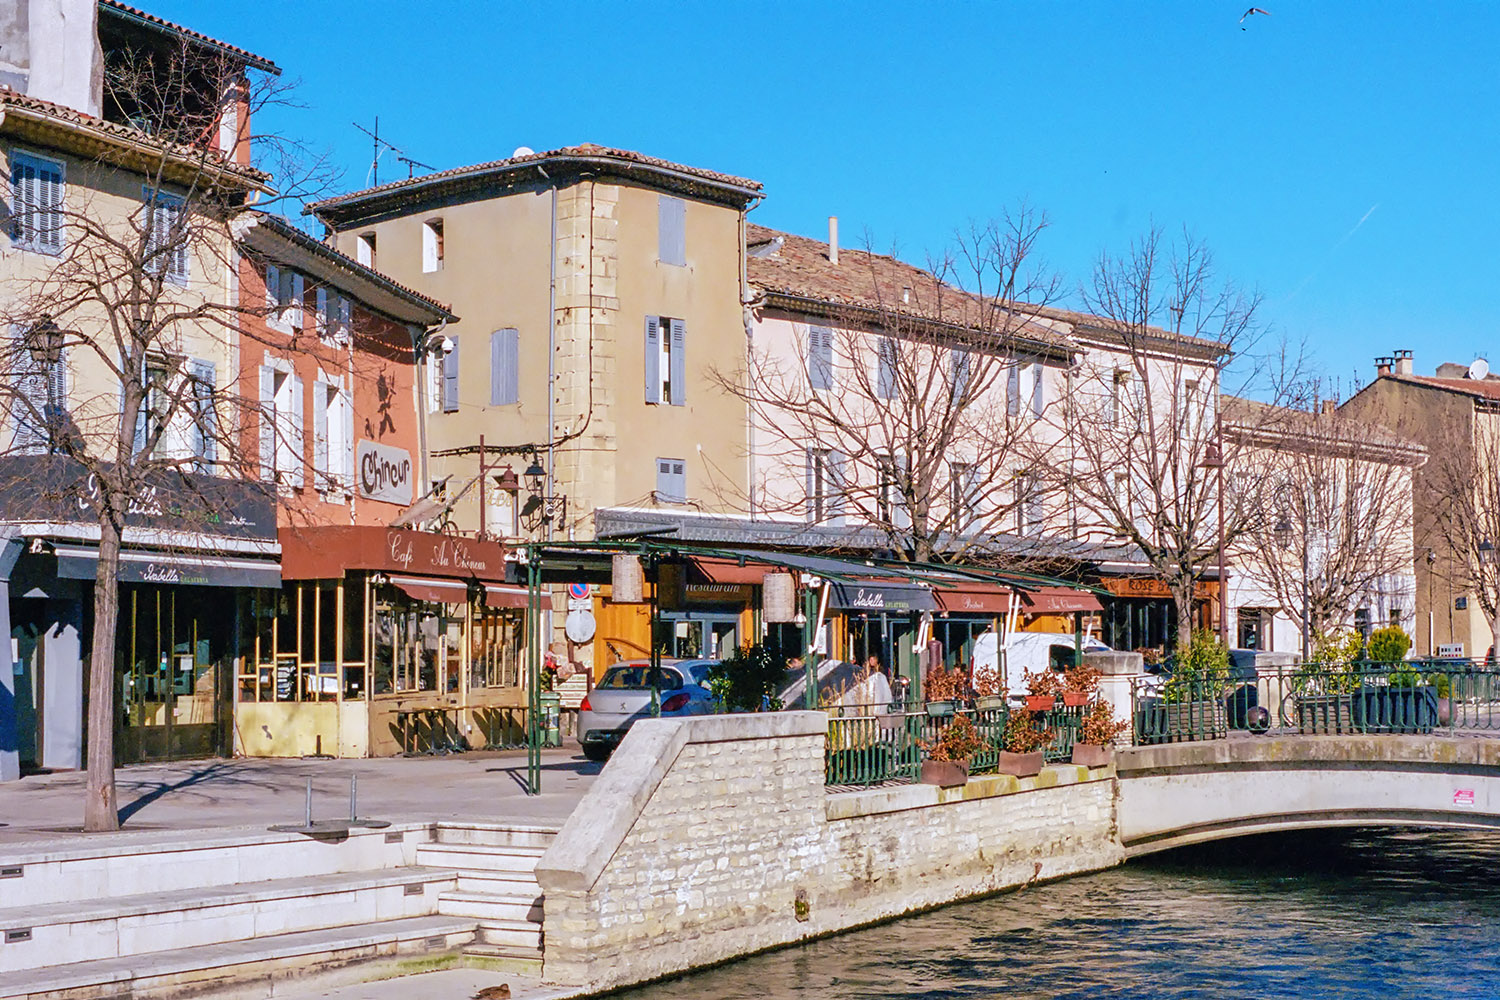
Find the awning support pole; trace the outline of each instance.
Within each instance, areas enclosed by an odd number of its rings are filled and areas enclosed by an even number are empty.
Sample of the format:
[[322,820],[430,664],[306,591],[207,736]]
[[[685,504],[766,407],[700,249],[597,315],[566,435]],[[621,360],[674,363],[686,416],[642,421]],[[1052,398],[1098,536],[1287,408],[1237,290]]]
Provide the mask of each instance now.
[[529,633],[527,647],[528,702],[526,725],[527,765],[526,793],[537,796],[541,791],[541,745],[543,736],[541,720],[541,595],[541,567],[536,549],[527,547],[527,629]]

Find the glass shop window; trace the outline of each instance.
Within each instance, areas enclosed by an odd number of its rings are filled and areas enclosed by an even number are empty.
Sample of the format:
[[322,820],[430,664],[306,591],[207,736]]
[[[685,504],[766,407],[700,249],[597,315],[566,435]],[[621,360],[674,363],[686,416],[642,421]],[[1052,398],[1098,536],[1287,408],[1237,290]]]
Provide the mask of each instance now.
[[476,609],[471,638],[469,680],[470,688],[518,686],[520,682],[520,654],[524,616],[520,609],[494,609],[482,607]]
[[343,623],[342,636],[343,644],[344,700],[358,700],[365,696],[365,662],[366,628],[365,581],[364,577],[346,577],[343,583]]

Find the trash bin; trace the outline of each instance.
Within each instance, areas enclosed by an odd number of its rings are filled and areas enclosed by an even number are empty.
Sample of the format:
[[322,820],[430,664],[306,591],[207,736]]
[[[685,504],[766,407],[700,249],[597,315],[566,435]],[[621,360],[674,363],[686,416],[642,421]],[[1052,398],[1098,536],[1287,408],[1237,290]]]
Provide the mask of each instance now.
[[557,747],[562,746],[560,727],[561,701],[560,696],[557,692],[543,691],[540,696],[540,703],[542,738],[542,746]]

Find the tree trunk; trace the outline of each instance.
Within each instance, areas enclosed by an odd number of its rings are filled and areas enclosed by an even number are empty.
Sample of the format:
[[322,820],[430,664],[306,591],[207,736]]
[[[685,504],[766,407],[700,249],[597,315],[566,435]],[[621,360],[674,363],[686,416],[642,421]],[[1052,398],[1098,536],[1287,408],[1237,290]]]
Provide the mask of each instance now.
[[1185,587],[1180,584],[1172,588],[1177,617],[1175,640],[1175,650],[1179,660],[1185,658],[1189,648],[1193,631],[1192,614],[1192,604],[1194,593],[1193,581],[1190,577]]
[[99,519],[101,534],[94,592],[94,618],[89,662],[87,784],[83,829],[87,832],[105,832],[119,830],[114,768],[115,691],[114,668],[119,599],[118,574],[120,558],[121,529],[107,513]]

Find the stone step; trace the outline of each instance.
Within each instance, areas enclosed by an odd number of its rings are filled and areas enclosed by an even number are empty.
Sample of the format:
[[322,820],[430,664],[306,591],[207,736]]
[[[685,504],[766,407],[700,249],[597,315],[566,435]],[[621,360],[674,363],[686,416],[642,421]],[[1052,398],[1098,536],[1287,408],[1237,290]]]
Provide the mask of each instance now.
[[541,956],[543,947],[542,928],[540,924],[525,920],[487,919],[478,922],[476,942],[503,948],[515,955],[523,957]]
[[443,821],[434,825],[434,841],[443,844],[463,844],[547,848],[555,839],[559,828],[539,825],[505,824],[491,824],[472,822]]
[[542,902],[540,896],[511,895],[457,891],[444,891],[438,895],[437,912],[444,915],[473,917],[482,921],[507,920],[530,922],[540,926],[543,918]]
[[330,969],[358,964],[364,978],[401,972],[400,964],[416,956],[441,954],[475,945],[475,921],[441,916],[424,916],[336,927],[117,958],[53,966],[0,976],[0,1000],[32,999],[63,1000],[128,997],[134,1000],[156,1000],[238,988],[247,996],[271,996],[274,984]]
[[463,953],[468,956],[484,959],[484,967],[497,967],[541,979],[543,964],[540,952],[477,942],[463,947]]
[[41,847],[26,845],[0,845],[0,909],[105,897],[190,889],[266,879],[268,873],[287,878],[393,868],[415,863],[417,845],[430,837],[430,824],[404,823],[385,829],[356,829],[336,842],[317,840],[299,834],[271,832],[263,827],[192,831],[146,831],[58,838]]
[[540,857],[544,852],[544,848],[462,844],[430,843],[417,847],[417,861],[420,865],[457,869],[511,872],[528,875],[534,871]]
[[534,873],[525,873],[460,869],[457,872],[457,891],[509,896],[528,896],[540,898],[541,890]]
[[450,869],[412,868],[294,878],[2,909],[0,913],[0,973],[173,950],[344,925],[430,915],[436,911],[438,894],[456,888],[456,876]]

